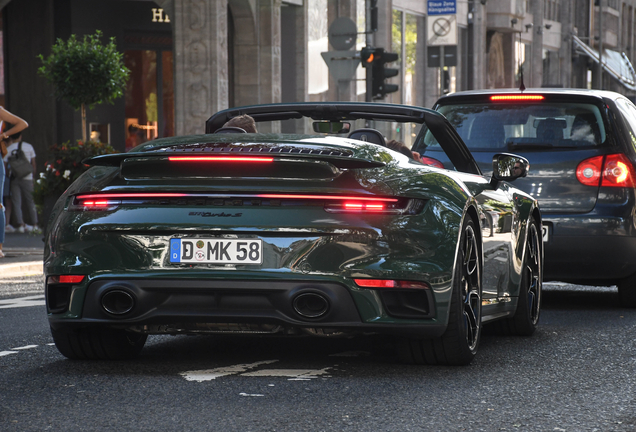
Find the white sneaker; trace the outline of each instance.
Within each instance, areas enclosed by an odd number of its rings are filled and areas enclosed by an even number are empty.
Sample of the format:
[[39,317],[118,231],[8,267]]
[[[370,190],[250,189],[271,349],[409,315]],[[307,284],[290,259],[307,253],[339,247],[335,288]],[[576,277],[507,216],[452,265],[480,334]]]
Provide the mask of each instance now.
[[20,233],[24,233],[25,231],[25,230],[24,226],[19,226],[21,227],[18,227],[17,231]]
[[16,231],[16,229],[11,225],[9,224],[5,226],[5,233],[12,233]]
[[26,233],[30,233],[30,232],[34,231],[35,227],[27,224],[25,224],[24,227],[24,229]]

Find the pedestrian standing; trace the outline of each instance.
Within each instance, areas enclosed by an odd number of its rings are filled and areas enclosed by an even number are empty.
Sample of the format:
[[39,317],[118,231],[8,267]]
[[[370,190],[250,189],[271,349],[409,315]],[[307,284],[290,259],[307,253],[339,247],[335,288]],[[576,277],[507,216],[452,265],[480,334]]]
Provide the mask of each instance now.
[[[7,123],[13,125],[5,132],[0,134],[0,142],[1,140],[0,148],[6,148],[6,144],[10,134],[18,133],[27,128],[28,124],[25,120],[11,113],[0,106],[0,120],[3,124]],[[0,258],[4,258],[4,254],[2,248],[5,238],[5,224],[6,226],[4,208],[1,195],[0,196]],[[0,190],[4,190],[5,168],[6,168],[4,163],[0,163]],[[1,154],[3,158],[6,154]]]
[[[10,194],[13,205],[13,212],[17,225],[17,231],[21,233],[33,231],[37,225],[37,213],[33,197],[34,183],[34,174],[36,171],[36,154],[32,145],[22,141],[22,133],[19,132],[10,136],[10,144],[7,148],[8,152],[4,160],[11,172],[11,186]],[[11,167],[11,156],[20,153],[18,152],[22,151],[31,165],[32,169],[28,174],[20,176],[16,173],[16,169]],[[29,225],[24,222],[22,210],[22,204],[23,198],[29,215],[29,221],[34,225]]]

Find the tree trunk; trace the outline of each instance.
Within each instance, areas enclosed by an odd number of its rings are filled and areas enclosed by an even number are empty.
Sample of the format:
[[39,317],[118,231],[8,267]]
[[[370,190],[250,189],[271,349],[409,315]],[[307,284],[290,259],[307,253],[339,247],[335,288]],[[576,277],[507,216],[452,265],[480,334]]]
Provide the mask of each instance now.
[[86,105],[82,103],[81,107],[82,127],[82,141],[85,143],[87,140],[87,134],[86,113]]

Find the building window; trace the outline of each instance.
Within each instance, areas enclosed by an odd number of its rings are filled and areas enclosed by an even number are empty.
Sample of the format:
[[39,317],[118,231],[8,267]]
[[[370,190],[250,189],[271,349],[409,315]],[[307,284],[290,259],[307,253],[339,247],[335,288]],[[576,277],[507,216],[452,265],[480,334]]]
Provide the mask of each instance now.
[[416,72],[416,68],[418,60],[417,50],[418,34],[418,23],[422,21],[418,16],[398,10],[394,9],[392,20],[392,51],[398,53],[399,56],[398,63],[392,67],[397,67],[400,71],[399,75],[389,82],[397,84],[401,87],[398,92],[393,94],[390,102],[411,105],[417,104],[417,96],[418,78],[421,79]]
[[308,91],[309,95],[325,93],[329,88],[329,73],[328,68],[321,55],[322,52],[329,51],[328,40],[328,9],[327,0],[315,0],[308,3]]
[[126,35],[126,45],[134,47],[145,47],[149,49],[127,49],[124,53],[124,63],[131,72],[127,85],[125,102],[126,152],[145,141],[162,137],[175,136],[174,99],[173,55],[170,49],[172,44],[171,38],[159,35],[153,36],[146,35],[137,37],[133,35]]

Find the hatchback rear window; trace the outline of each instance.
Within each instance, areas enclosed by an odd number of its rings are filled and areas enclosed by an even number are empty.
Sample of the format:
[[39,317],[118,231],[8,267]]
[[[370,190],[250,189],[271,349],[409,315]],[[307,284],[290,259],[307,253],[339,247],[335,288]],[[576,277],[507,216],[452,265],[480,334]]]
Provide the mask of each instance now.
[[[571,103],[545,103],[535,104],[493,103],[483,104],[470,104],[445,105],[438,107],[438,111],[445,115],[471,150],[538,150],[589,147],[598,146],[605,141],[606,134],[600,111],[597,106],[591,104]],[[425,147],[437,145],[431,137],[423,136]]]

